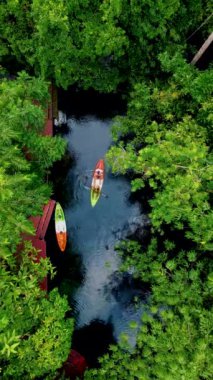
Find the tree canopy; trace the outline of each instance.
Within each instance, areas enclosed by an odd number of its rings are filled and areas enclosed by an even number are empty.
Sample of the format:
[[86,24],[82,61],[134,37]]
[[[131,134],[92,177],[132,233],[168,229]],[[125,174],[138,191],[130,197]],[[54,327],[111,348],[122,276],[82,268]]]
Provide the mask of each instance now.
[[41,377],[44,378],[54,378],[56,370],[60,368],[67,358],[70,351],[71,339],[73,328],[73,320],[64,317],[66,313],[69,309],[67,300],[59,295],[58,290],[51,291],[47,297],[44,291],[39,288],[39,283],[47,274],[52,268],[48,259],[43,259],[37,263],[37,252],[33,250],[31,246],[26,246],[25,250],[22,250],[22,258],[21,263],[10,272],[4,264],[1,268],[1,279],[0,283],[1,295],[1,305],[0,318],[1,322],[0,337],[0,350],[1,375],[3,379],[33,379]]
[[[160,57],[164,70],[172,72],[167,82],[157,80],[148,87],[146,83],[141,83],[136,85],[130,102],[127,118],[118,117],[114,127],[114,134],[120,137],[118,145],[112,147],[108,154],[108,158],[113,170],[124,173],[131,169],[136,176],[132,182],[132,190],[135,191],[144,186],[146,181],[154,191],[154,197],[150,200],[151,210],[151,217],[153,228],[157,230],[162,230],[164,224],[172,225],[175,229],[185,230],[185,236],[196,242],[201,250],[212,250],[212,214],[210,201],[212,173],[212,156],[208,148],[211,137],[212,111],[211,85],[212,81],[212,70],[200,72],[186,63],[177,55],[170,59],[167,54]],[[126,143],[122,142],[122,136],[132,133],[132,138]]]
[[[33,378],[53,375],[66,359],[70,350],[71,338],[73,327],[73,320],[64,317],[69,308],[67,300],[61,297],[56,289],[49,293],[48,298],[45,292],[41,290],[39,285],[42,279],[47,276],[48,272],[54,272],[49,259],[41,259],[39,263],[37,257],[38,253],[28,244],[24,247],[18,249],[18,245],[23,237],[23,233],[34,234],[34,229],[28,218],[32,215],[37,215],[41,213],[43,204],[49,199],[51,192],[50,186],[44,183],[45,170],[51,166],[54,161],[60,158],[64,151],[65,144],[62,139],[43,136],[41,133],[44,127],[45,115],[44,111],[47,106],[48,96],[48,84],[42,80],[30,77],[25,73],[21,73],[17,79],[12,81],[3,80],[0,84],[0,108],[1,112],[0,131],[0,226],[1,233],[0,248],[1,271],[0,278],[1,307],[0,312],[0,366],[1,376],[6,379]],[[30,161],[25,157],[30,154]]]
[[132,323],[132,328],[137,329],[137,340],[136,345],[133,349],[128,342],[128,337],[124,334],[118,346],[111,346],[111,353],[105,356],[100,360],[101,368],[88,371],[84,379],[115,379],[119,380],[128,379],[148,380],[153,379],[177,380],[186,379],[192,380],[205,379],[211,379],[212,373],[212,311],[210,305],[212,294],[212,275],[207,274],[212,271],[212,264],[209,259],[197,254],[193,251],[186,252],[182,251],[174,254],[171,243],[166,243],[163,252],[158,248],[157,239],[153,239],[147,251],[143,252],[139,244],[133,241],[121,245],[120,248],[126,259],[123,269],[134,268],[134,275],[142,281],[152,283],[151,294],[147,306],[147,310],[143,313],[140,325]]
[[53,274],[53,267],[48,259],[37,260],[37,254],[28,242],[16,253],[23,233],[34,233],[29,217],[38,214],[51,195],[51,186],[43,180],[52,163],[61,158],[65,148],[64,140],[58,137],[46,137],[42,135],[48,96],[48,79],[65,88],[74,84],[79,88],[92,88],[101,92],[123,91],[128,103],[127,114],[116,118],[112,129],[114,144],[106,155],[113,172],[128,175],[131,180],[131,189],[138,194],[139,201],[148,203],[151,226],[148,242],[127,239],[116,247],[123,259],[121,270],[126,271],[150,289],[145,311],[138,325],[132,320],[131,325],[137,332],[136,346],[130,347],[127,335],[122,334],[119,344],[112,346],[109,354],[100,359],[100,368],[87,370],[84,379],[139,380],[210,380],[212,376],[212,293],[213,289],[212,246],[212,111],[212,67],[202,71],[188,63],[199,45],[208,35],[212,27],[211,2],[207,0],[139,0],[48,0],[2,0],[0,7],[0,87],[0,253],[1,267],[0,286],[1,296],[0,327],[0,373],[4,379],[54,379],[57,371],[69,354],[74,320],[67,317],[69,306],[66,298],[60,296],[56,288],[47,295],[40,289],[39,283],[48,273]]
[[[121,82],[136,83],[146,76],[155,77],[160,72],[157,56],[166,49],[172,54],[178,50],[187,51],[193,50],[187,42],[187,36],[197,28],[209,15],[210,9],[210,2],[203,0],[192,0],[185,2],[178,0],[148,1],[128,0],[78,0],[74,1],[62,0],[55,1],[29,0],[6,0],[1,3],[0,14],[1,55],[4,62],[9,63],[13,57],[23,67],[33,71],[36,75],[40,75],[46,79],[52,79],[59,85],[65,87],[75,83],[82,87],[87,88],[91,87],[103,92],[115,91]],[[206,31],[211,30],[211,20],[202,27],[201,33],[205,35]]]
[[137,340],[134,348],[129,344],[128,335],[122,334],[119,345],[111,347],[110,353],[100,359],[101,368],[87,371],[85,379],[138,379],[143,380],[156,379],[188,379],[192,380],[212,379],[212,312],[213,268],[211,259],[213,214],[211,209],[212,177],[213,168],[210,149],[211,143],[212,108],[212,70],[201,72],[188,64],[177,54],[171,58],[167,53],[159,56],[163,71],[167,74],[166,79],[158,78],[152,82],[146,81],[136,84],[132,93],[126,116],[116,118],[113,129],[115,144],[108,152],[107,157],[114,173],[126,173],[132,178],[132,191],[142,190],[148,193],[147,197],[150,205],[150,219],[151,223],[150,240],[146,248],[143,241],[126,240],[119,244],[117,248],[123,259],[122,269],[141,281],[141,286],[148,286],[150,294],[139,324],[133,321],[129,325],[137,331]]
[[[3,254],[8,255],[7,248],[11,249],[11,253],[13,254],[20,239],[20,232],[32,232],[32,226],[27,219],[30,215],[36,215],[41,212],[42,205],[48,201],[52,189],[43,182],[43,178],[46,169],[48,169],[55,160],[59,159],[64,151],[65,143],[61,138],[45,136],[41,134],[44,128],[45,116],[44,110],[47,105],[48,97],[48,85],[39,79],[31,78],[24,72],[15,80],[9,81],[5,80],[0,83],[0,107],[1,111],[0,130],[0,145],[1,169],[0,219],[1,239],[0,244]],[[26,158],[26,155],[30,153],[31,158],[29,162]],[[35,104],[36,100],[40,104]]]

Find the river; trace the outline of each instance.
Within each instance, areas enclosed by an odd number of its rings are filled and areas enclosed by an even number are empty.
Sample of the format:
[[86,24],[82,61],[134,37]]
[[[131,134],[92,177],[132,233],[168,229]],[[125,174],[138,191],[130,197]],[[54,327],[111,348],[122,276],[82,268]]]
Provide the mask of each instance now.
[[120,334],[124,332],[128,334],[130,343],[134,346],[135,340],[135,332],[128,326],[131,321],[139,322],[143,307],[138,305],[135,301],[142,296],[142,292],[132,279],[131,275],[127,273],[123,274],[119,273],[120,258],[114,247],[119,241],[134,233],[137,228],[142,228],[143,218],[140,204],[130,199],[130,181],[123,176],[113,176],[107,164],[103,189],[103,193],[94,209],[90,203],[90,187],[93,169],[100,158],[104,158],[107,151],[112,143],[111,128],[113,116],[123,112],[123,105],[119,98],[111,96],[84,93],[83,97],[73,92],[64,92],[61,96],[61,103],[60,108],[66,113],[68,118],[66,131],[60,133],[67,142],[67,158],[66,163],[61,162],[54,170],[55,196],[64,209],[68,232],[68,244],[65,253],[61,253],[56,249],[50,246],[52,260],[58,270],[58,274],[53,285],[58,285],[61,292],[67,294],[76,322],[76,326],[72,346],[85,356],[90,366],[97,366],[97,357],[106,352],[110,343],[118,341]]

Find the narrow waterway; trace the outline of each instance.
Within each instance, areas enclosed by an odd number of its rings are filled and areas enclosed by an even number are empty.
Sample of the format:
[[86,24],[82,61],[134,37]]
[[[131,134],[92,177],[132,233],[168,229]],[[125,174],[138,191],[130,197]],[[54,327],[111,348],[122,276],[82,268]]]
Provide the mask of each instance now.
[[68,231],[68,245],[64,254],[57,251],[53,256],[53,261],[58,268],[59,274],[57,278],[59,288],[68,295],[69,302],[72,307],[72,312],[76,319],[76,329],[73,341],[74,347],[84,354],[90,365],[94,365],[97,357],[105,352],[109,344],[119,340],[120,334],[124,332],[128,334],[130,343],[134,344],[135,334],[128,325],[132,321],[140,321],[142,306],[136,306],[136,299],[143,299],[143,292],[136,285],[128,273],[123,274],[119,273],[120,258],[114,247],[121,240],[132,234],[139,228],[143,228],[143,217],[139,203],[130,199],[130,181],[122,176],[113,176],[108,166],[106,170],[103,193],[96,206],[92,208],[90,202],[90,187],[93,169],[100,158],[104,158],[107,151],[112,143],[111,131],[112,115],[121,112],[116,102],[106,102],[107,97],[92,98],[91,95],[83,99],[84,104],[79,104],[81,97],[75,98],[71,93],[66,93],[63,111],[68,115],[67,131],[61,134],[68,144],[68,154],[70,160],[64,173],[57,169],[56,174],[60,178],[55,183],[55,190],[57,199],[64,209]]

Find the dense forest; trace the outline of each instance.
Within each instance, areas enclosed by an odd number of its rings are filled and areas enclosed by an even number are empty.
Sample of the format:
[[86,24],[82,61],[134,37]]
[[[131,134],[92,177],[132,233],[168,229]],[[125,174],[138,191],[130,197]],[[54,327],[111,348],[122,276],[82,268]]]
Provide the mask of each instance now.
[[[213,72],[208,58],[196,66],[189,63],[212,31],[211,0],[45,0],[1,0],[0,9],[0,220],[0,273],[1,308],[0,313],[0,375],[2,379],[54,379],[69,353],[75,321],[70,317],[68,300],[55,289],[47,294],[39,288],[39,283],[48,274],[54,276],[54,269],[49,259],[36,260],[36,253],[28,241],[20,245],[24,235],[34,233],[29,217],[41,213],[42,205],[47,202],[52,192],[51,184],[44,180],[53,163],[63,156],[66,147],[63,138],[42,136],[50,81],[65,89],[72,85],[83,90],[93,89],[101,93],[120,93],[127,100],[127,114],[115,118],[112,130],[115,143],[106,155],[113,172],[130,176],[132,192],[146,205],[151,223],[149,242],[125,240],[116,247],[123,259],[121,271],[131,270],[135,278],[151,290],[140,327],[132,322],[132,328],[137,330],[137,340],[134,348],[129,345],[127,336],[123,334],[119,344],[110,347],[110,352],[100,359],[100,368],[87,369],[84,379],[139,380],[211,380],[213,371],[212,329],[213,325],[212,302],[213,289],[212,240],[213,231],[212,196],[212,104]],[[30,151],[31,160],[26,158]]]

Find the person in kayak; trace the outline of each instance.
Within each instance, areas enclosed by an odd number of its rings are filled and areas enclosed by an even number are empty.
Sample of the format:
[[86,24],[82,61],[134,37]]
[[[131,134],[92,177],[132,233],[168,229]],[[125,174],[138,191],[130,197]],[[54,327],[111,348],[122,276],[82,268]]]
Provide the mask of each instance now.
[[94,191],[98,193],[100,192],[100,187],[99,186],[95,186]]
[[95,174],[96,174],[95,178],[96,176],[95,181],[94,188],[93,188],[95,192],[98,192],[96,193],[100,192],[101,178],[101,171],[98,169],[97,169]]
[[96,178],[99,179],[101,178],[101,173],[99,169],[96,171]]

